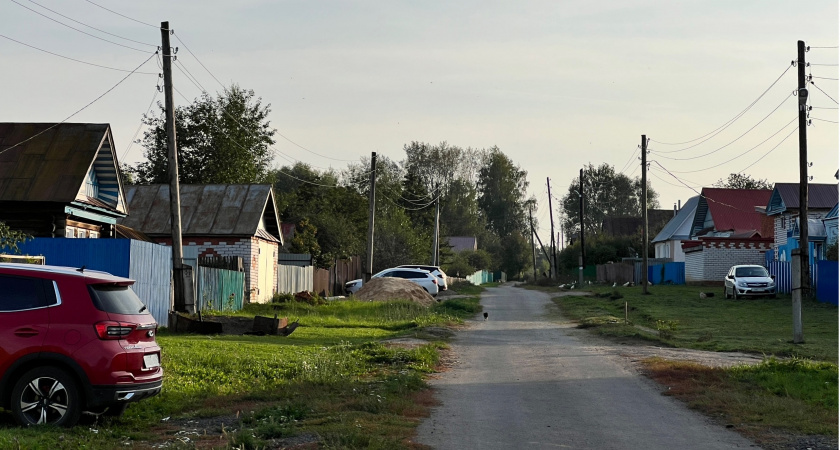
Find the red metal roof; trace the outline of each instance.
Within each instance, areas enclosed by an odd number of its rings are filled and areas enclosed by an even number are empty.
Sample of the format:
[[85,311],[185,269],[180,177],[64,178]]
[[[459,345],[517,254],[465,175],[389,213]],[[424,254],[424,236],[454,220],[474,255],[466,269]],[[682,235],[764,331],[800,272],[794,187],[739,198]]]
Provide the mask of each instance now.
[[758,231],[762,230],[762,213],[756,211],[756,206],[766,206],[772,193],[770,189],[758,190],[711,188],[703,188],[701,202],[705,200],[714,222],[714,228],[718,231],[733,231],[737,233],[742,233],[753,230]]

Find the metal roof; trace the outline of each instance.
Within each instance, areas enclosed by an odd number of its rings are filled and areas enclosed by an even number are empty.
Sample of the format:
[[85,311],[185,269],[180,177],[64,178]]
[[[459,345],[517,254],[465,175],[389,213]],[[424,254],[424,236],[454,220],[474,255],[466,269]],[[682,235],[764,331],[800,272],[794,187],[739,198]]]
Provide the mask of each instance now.
[[[180,194],[182,234],[186,236],[263,236],[258,231],[262,223],[266,231],[277,241],[280,236],[280,224],[274,200],[273,191],[270,185],[246,184],[215,185],[180,185]],[[169,185],[130,186],[127,189],[126,196],[131,212],[130,216],[121,220],[120,224],[136,229],[150,236],[171,236],[169,196]]]
[[109,124],[63,123],[0,123],[0,201],[54,202],[69,203],[75,200],[87,200],[87,196],[82,192],[88,173],[93,173],[99,185],[98,200],[110,210],[126,214],[118,173],[118,162],[113,150],[113,140]]
[[707,214],[712,216],[715,231],[731,231],[738,233],[762,230],[762,218],[763,214],[756,211],[754,207],[767,204],[772,192],[768,189],[751,190],[745,189],[703,188],[700,197],[692,228],[692,235],[703,229]]
[[658,242],[675,239],[681,240],[690,238],[690,224],[694,217],[697,207],[699,196],[694,196],[687,200],[677,214],[665,226],[655,237],[651,242]]
[[[799,206],[799,183],[776,183],[771,196],[767,204],[767,214],[770,215],[778,214],[790,210],[798,210]],[[838,185],[834,184],[822,184],[808,183],[808,209],[813,210],[818,210],[822,209],[827,210],[833,207],[838,201]]]

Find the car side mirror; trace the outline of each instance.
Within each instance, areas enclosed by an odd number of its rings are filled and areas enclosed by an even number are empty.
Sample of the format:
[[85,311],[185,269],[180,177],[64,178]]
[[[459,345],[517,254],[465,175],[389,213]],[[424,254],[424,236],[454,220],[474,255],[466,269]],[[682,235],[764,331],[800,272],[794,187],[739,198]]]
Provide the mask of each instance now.
[[771,279],[775,280],[776,276],[774,275],[770,275],[770,277]]
[[734,279],[734,276],[732,275],[727,275],[726,278],[729,279]]

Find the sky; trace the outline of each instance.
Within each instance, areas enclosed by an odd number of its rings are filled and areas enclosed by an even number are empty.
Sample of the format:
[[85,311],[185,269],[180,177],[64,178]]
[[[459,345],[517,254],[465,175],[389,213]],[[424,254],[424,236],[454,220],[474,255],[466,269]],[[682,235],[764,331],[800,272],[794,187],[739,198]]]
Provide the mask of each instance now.
[[795,2],[772,0],[659,0],[473,1],[407,1],[145,0],[11,0],[0,2],[0,122],[110,122],[121,163],[143,161],[143,147],[132,142],[142,135],[141,116],[163,97],[155,49],[161,44],[160,22],[170,22],[172,46],[179,47],[173,75],[176,106],[191,103],[204,89],[214,95],[233,82],[252,91],[271,107],[270,124],[276,129],[275,164],[284,166],[300,160],[317,169],[342,169],[374,152],[400,162],[404,157],[403,146],[413,141],[477,148],[498,147],[528,174],[529,192],[539,203],[540,234],[549,237],[547,178],[551,181],[554,210],[583,165],[606,163],[630,177],[640,177],[639,145],[643,134],[649,138],[650,183],[667,210],[734,172],[773,182],[799,182],[796,83],[795,59],[798,39],[812,48],[805,54],[814,85],[810,85],[811,125],[807,128],[809,171],[814,183],[834,183],[838,164],[838,1]]

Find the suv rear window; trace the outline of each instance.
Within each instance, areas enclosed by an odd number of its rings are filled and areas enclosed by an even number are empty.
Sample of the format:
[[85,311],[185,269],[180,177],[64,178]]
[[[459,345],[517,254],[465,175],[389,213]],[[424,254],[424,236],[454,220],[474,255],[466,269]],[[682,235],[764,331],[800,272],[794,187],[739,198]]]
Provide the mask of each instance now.
[[127,286],[104,284],[94,284],[88,286],[93,302],[96,308],[102,311],[110,313],[131,315],[140,314],[146,311],[146,307],[137,295]]
[[44,307],[51,305],[56,303],[54,289],[51,281],[40,278],[23,277],[4,275],[0,275],[0,311],[19,311]]

